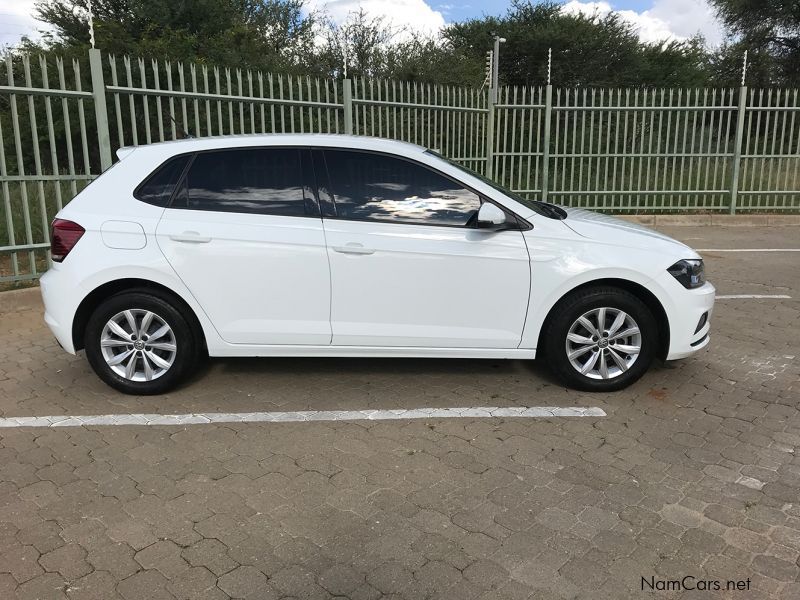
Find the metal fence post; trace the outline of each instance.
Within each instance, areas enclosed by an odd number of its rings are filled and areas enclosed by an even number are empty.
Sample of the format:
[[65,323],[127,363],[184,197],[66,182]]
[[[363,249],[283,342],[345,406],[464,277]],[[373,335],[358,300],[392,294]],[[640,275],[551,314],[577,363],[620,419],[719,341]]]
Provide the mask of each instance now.
[[89,52],[92,93],[94,105],[101,167],[101,171],[108,169],[112,164],[112,158],[109,125],[107,110],[101,52],[93,47]]
[[552,85],[548,83],[545,92],[545,111],[542,154],[542,171],[541,200],[545,202],[548,200],[549,186],[549,170],[550,148],[551,114],[552,116]]
[[737,112],[737,121],[732,173],[731,183],[730,208],[730,214],[735,214],[736,210],[740,175],[743,133],[745,121],[747,86],[741,86],[739,94],[739,100]]
[[353,112],[352,89],[352,80],[348,79],[343,79],[343,93],[344,115],[344,132],[347,134],[353,134]]
[[495,143],[494,135],[495,115],[495,103],[494,99],[496,92],[493,88],[488,90],[487,112],[486,135],[486,155],[485,176],[491,180],[493,177],[494,145]]

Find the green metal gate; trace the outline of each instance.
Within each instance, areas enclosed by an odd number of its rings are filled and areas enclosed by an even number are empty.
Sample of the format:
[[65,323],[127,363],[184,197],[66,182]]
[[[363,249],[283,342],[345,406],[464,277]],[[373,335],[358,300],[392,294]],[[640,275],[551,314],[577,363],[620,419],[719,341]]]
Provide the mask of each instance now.
[[800,109],[796,90],[700,89],[564,89],[551,86],[497,89],[497,102],[491,90],[371,79],[341,80],[264,73],[174,62],[103,56],[99,50],[90,50],[88,55],[68,60],[55,57],[6,56],[0,95],[0,282],[37,278],[47,264],[48,228],[54,214],[92,179],[111,165],[116,148],[195,136],[265,133],[346,133],[399,139],[432,148],[527,196],[573,206],[618,213],[800,212]]

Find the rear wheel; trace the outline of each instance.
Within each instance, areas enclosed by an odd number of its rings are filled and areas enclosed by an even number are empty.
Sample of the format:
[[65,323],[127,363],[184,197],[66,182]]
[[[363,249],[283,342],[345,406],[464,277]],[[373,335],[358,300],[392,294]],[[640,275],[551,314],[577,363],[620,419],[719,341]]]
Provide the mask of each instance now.
[[637,297],[622,289],[610,287],[597,287],[580,290],[562,299],[553,310],[552,315],[544,330],[543,347],[546,361],[555,374],[568,386],[587,391],[612,391],[622,389],[640,378],[650,366],[657,347],[658,331],[654,317],[648,307]]
[[84,338],[87,357],[91,366],[102,380],[115,389],[128,394],[147,395],[163,393],[174,387],[194,368],[198,354],[197,344],[189,324],[176,308],[164,298],[143,292],[124,292],[111,297],[100,305],[89,318]]

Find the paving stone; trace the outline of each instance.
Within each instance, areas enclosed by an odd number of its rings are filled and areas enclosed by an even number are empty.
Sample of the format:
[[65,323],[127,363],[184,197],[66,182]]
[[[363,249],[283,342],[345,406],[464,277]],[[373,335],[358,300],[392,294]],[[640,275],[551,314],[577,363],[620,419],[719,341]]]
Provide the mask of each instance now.
[[40,555],[38,551],[32,546],[25,546],[8,549],[0,556],[0,573],[10,573],[18,583],[23,583],[43,573],[43,570],[38,563]]
[[18,586],[17,582],[11,574],[7,573],[0,573],[0,598],[10,598],[14,596],[15,591]]
[[574,525],[577,520],[575,516],[557,508],[548,508],[541,513],[536,517],[536,521],[543,526],[560,531],[569,529]]
[[307,598],[326,597],[331,595],[315,583],[315,574],[304,566],[295,565],[286,568],[278,572],[269,581],[270,587],[274,589],[277,597],[288,597]]
[[178,575],[183,571],[189,568],[188,564],[181,556],[182,549],[174,542],[167,540],[162,540],[141,550],[135,554],[134,558],[144,569],[154,569],[158,571],[167,579],[171,579]]
[[730,528],[723,535],[726,542],[731,545],[751,553],[763,553],[769,546],[770,542],[768,537],[743,528]]
[[277,597],[267,584],[267,577],[255,568],[247,566],[240,566],[219,578],[217,585],[220,589],[232,598],[267,600]]
[[706,507],[704,511],[705,516],[728,527],[735,527],[743,522],[745,517],[743,511],[734,509],[723,505],[713,504]]
[[87,560],[95,569],[108,572],[118,579],[124,579],[137,572],[141,567],[134,559],[134,552],[132,548],[126,544],[122,543],[110,543],[110,544],[94,547],[88,553]]
[[[602,418],[504,419],[481,418],[374,421],[3,429],[0,439],[0,598],[13,598],[18,589],[29,597],[222,599],[259,590],[262,597],[381,599],[623,599],[640,597],[635,574],[688,572],[753,580],[752,598],[796,598],[800,566],[800,473],[797,468],[800,366],[792,324],[800,321],[800,284],[794,262],[777,253],[770,257],[706,253],[707,270],[723,295],[787,289],[788,301],[720,301],[714,309],[712,343],[694,358],[654,367],[634,386],[613,394],[583,394],[561,388],[535,362],[511,361],[325,359],[209,360],[205,370],[181,388],[159,397],[123,397],[100,383],[82,357],[60,351],[42,321],[35,289],[25,310],[0,300],[0,416],[342,410],[483,406],[600,406],[608,415]],[[794,244],[798,228],[692,228],[669,231],[705,248]]]
[[44,521],[20,530],[16,535],[17,540],[24,545],[32,545],[41,553],[47,553],[63,545],[64,541],[60,535],[62,528],[54,521]]
[[178,600],[223,600],[228,598],[227,594],[217,587],[217,577],[208,570],[202,567],[192,567],[182,572],[168,582],[167,588],[174,597]]
[[472,563],[463,570],[463,576],[476,587],[482,589],[492,589],[499,588],[508,581],[509,577],[508,571],[495,562],[490,560],[479,560]]
[[196,543],[190,547],[182,550],[181,556],[193,566],[198,566],[205,567],[215,575],[220,576],[232,570],[238,566],[237,562],[228,556],[228,548],[221,541],[214,539],[205,539]]
[[380,591],[385,594],[397,593],[400,594],[413,587],[414,579],[412,572],[400,565],[401,564],[387,563],[377,566],[374,570],[367,574],[367,582]]
[[171,600],[175,597],[165,588],[168,582],[158,571],[150,570],[143,570],[123,580],[118,584],[117,589],[118,593],[126,600]]
[[350,567],[341,564],[337,564],[320,574],[318,580],[320,585],[333,595],[342,596],[348,596],[355,590],[361,587],[366,578]]
[[661,516],[666,520],[677,525],[684,527],[697,527],[702,523],[703,515],[698,512],[677,504],[672,504],[664,507],[660,512]]
[[66,600],[67,596],[65,592],[68,586],[63,577],[55,573],[45,573],[34,578],[20,585],[16,591],[16,598],[23,600]]
[[122,597],[116,591],[116,587],[119,576],[106,571],[97,570],[69,584],[66,588],[66,595],[72,600],[115,600]]
[[158,541],[148,525],[130,519],[125,521],[112,523],[108,526],[107,533],[109,538],[117,542],[126,543],[131,546],[134,550],[140,550]]
[[79,578],[91,572],[93,567],[86,560],[86,551],[80,546],[73,543],[69,543],[39,557],[39,563],[47,572],[57,572],[66,579],[71,580]]
[[779,581],[790,582],[797,581],[800,570],[800,566],[788,562],[772,556],[764,555],[759,555],[754,558],[753,563],[753,567],[758,573]]
[[236,563],[242,565],[246,565],[255,567],[269,577],[286,565],[276,556],[272,550],[270,542],[266,537],[259,536],[254,534],[249,538],[239,543],[230,546],[227,550],[228,556]]

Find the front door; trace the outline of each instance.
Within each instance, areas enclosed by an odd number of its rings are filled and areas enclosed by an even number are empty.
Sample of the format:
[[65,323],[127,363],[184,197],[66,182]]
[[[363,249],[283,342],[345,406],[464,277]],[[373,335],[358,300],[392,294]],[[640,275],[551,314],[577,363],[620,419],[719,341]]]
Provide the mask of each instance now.
[[[329,191],[335,201],[335,216],[324,220],[331,270],[331,322],[334,346],[358,346],[450,348],[518,348],[528,308],[530,281],[529,255],[521,231],[488,232],[472,227],[482,198],[455,181],[423,165],[391,155],[350,150],[324,150],[329,181],[320,185],[321,195]],[[322,170],[316,161],[318,180]]]

